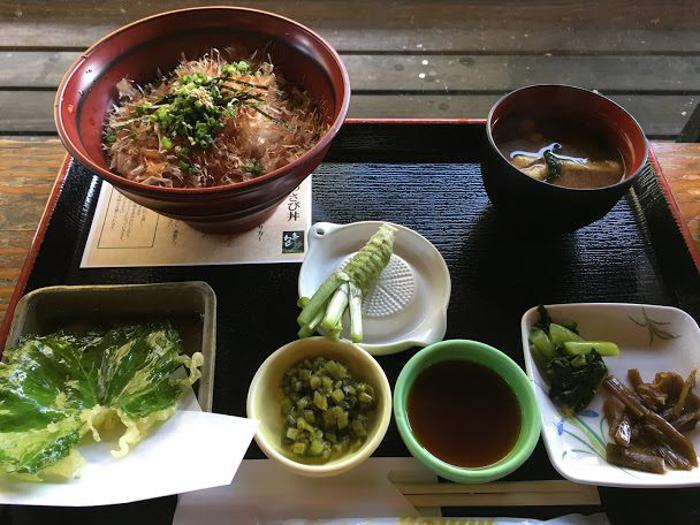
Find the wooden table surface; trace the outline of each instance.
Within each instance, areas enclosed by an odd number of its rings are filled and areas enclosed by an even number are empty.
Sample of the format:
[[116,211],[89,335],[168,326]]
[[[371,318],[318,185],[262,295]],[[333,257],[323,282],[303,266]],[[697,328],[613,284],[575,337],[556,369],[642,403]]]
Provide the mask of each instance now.
[[[516,0],[408,0],[377,3],[372,0],[237,0],[235,4],[277,12],[316,29],[339,51],[349,70],[353,92],[350,117],[484,117],[494,101],[507,91],[531,83],[566,83],[599,90],[634,113],[649,137],[659,142],[676,139],[700,100],[697,77],[700,71],[700,2],[669,2],[662,6],[654,0],[535,0],[524,2]],[[170,9],[222,2],[182,0],[144,0],[139,2],[0,0],[0,255],[0,319],[4,311],[51,186],[65,151],[56,138],[52,115],[53,95],[65,69],[85,48],[110,31],[136,19]],[[660,160],[696,242],[700,242],[700,145],[655,143]]]

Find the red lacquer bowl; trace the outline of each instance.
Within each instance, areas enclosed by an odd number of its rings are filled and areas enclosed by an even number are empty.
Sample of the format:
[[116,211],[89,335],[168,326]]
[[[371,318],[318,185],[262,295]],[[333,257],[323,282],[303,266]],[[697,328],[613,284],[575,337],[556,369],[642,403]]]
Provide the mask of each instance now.
[[[627,111],[611,100],[593,91],[566,85],[534,85],[521,88],[506,95],[493,106],[487,118],[485,147],[482,158],[482,175],[486,191],[491,201],[510,218],[516,228],[538,235],[571,231],[589,224],[605,216],[645,170],[649,170],[648,159],[648,142],[639,124]],[[512,165],[500,149],[494,138],[497,127],[529,120],[536,121],[546,115],[564,117],[576,124],[580,123],[581,133],[592,133],[595,129],[595,134],[619,151],[624,161],[625,171],[621,181],[613,185],[591,189],[576,189],[553,185],[530,177]]]
[[[171,11],[134,22],[110,34],[92,46],[69,68],[58,89],[54,112],[58,132],[69,153],[82,164],[109,182],[130,199],[163,215],[185,221],[200,231],[230,232],[250,229],[268,218],[291,191],[319,165],[343,122],[349,106],[350,89],[348,74],[338,54],[319,36],[307,28],[289,19],[259,10],[230,7],[211,7]],[[251,49],[264,49],[287,79],[303,87],[318,101],[329,129],[316,145],[292,163],[252,180],[232,185],[207,188],[163,188],[132,182],[110,171],[101,143],[105,116],[117,97],[115,84],[125,76],[141,84],[156,80],[158,72],[172,71],[184,54],[187,58],[196,58],[215,48],[223,49],[233,44],[241,44]]]

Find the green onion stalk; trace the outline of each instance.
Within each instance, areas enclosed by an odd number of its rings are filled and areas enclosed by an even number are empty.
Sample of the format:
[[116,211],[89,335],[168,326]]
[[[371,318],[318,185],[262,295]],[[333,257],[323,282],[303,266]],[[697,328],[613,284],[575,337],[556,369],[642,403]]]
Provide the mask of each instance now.
[[363,338],[362,311],[362,302],[379,278],[382,271],[388,264],[392,254],[396,227],[384,222],[378,230],[360,250],[342,267],[332,273],[322,284],[311,298],[301,297],[298,304],[303,309],[297,319],[300,329],[298,334],[300,338],[308,337],[319,331],[333,339],[338,339],[343,329],[342,322],[345,311],[349,312],[351,341],[360,342]]

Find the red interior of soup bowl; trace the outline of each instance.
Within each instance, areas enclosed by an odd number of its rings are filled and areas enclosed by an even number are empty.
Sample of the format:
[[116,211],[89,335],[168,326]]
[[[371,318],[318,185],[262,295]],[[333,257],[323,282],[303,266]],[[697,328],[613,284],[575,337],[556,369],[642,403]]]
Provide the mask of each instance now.
[[511,119],[520,120],[527,118],[536,120],[546,114],[569,118],[573,122],[579,121],[591,124],[620,152],[625,164],[625,173],[623,179],[635,175],[647,161],[648,147],[644,133],[635,119],[621,107],[609,99],[589,90],[565,85],[534,85],[515,90],[500,100],[492,109],[487,122],[487,130],[490,142],[497,146],[493,140],[493,130],[501,123]]
[[[192,217],[205,229],[204,224],[229,220],[240,221],[243,217],[257,214],[249,228],[275,206],[319,164],[347,114],[350,92],[348,75],[338,55],[323,39],[307,28],[283,17],[257,10],[228,7],[211,7],[171,11],[132,23],[103,38],[84,53],[68,70],[59,88],[55,103],[55,120],[60,137],[70,153],[84,165],[107,180],[133,200],[167,215],[189,221]],[[110,171],[102,145],[104,119],[117,97],[115,85],[125,77],[142,84],[150,82],[173,69],[182,58],[197,58],[215,48],[224,49],[234,45],[265,52],[288,80],[306,89],[318,103],[329,129],[316,145],[295,161],[281,168],[251,180],[231,185],[205,188],[162,188],[130,181]]]

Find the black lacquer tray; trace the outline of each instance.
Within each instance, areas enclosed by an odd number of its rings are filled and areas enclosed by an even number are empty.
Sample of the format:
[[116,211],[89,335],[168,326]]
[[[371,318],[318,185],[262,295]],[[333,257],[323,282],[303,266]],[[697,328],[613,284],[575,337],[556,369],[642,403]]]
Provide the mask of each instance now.
[[[662,174],[650,171],[605,218],[574,233],[546,239],[517,234],[489,203],[480,178],[479,157],[484,135],[482,121],[452,120],[448,121],[354,121],[345,125],[313,179],[313,221],[344,223],[362,220],[389,220],[413,228],[433,242],[445,257],[452,276],[452,295],[449,308],[447,338],[472,338],[496,346],[523,365],[519,320],[526,309],[539,303],[592,302],[631,302],[676,305],[700,319],[700,281],[693,258],[666,197]],[[71,160],[64,165],[13,300],[24,293],[43,286],[63,284],[135,283],[192,280],[206,280],[218,294],[218,324],[214,411],[244,417],[247,388],[256,369],[268,354],[296,336],[297,264],[153,268],[79,269],[79,264],[99,192],[101,180]],[[652,519],[670,523],[700,523],[700,489],[642,490],[600,488],[602,507],[504,507],[445,509],[445,515],[549,518],[573,512],[606,511],[613,523],[647,522]],[[0,507],[0,524],[46,523],[170,523],[177,498],[171,497],[125,505],[79,509]],[[559,479],[540,443],[527,463],[507,479],[514,480]],[[393,422],[376,456],[403,456],[408,455]],[[378,358],[392,383],[413,351]],[[254,443],[246,457],[259,458],[263,456]]]

